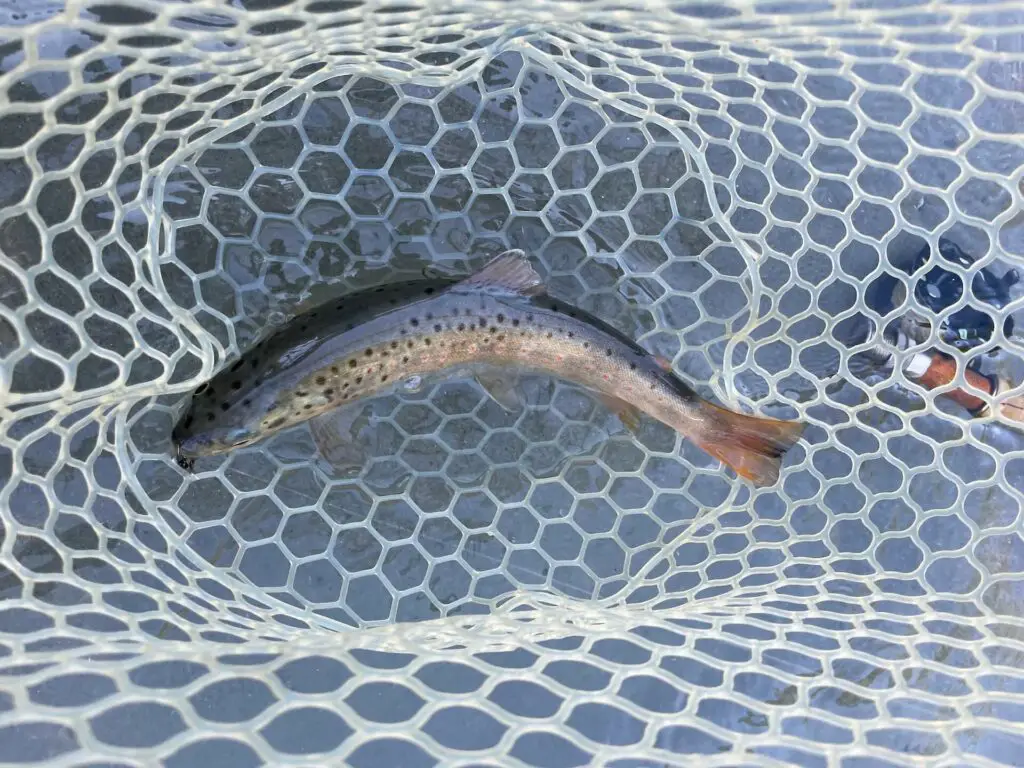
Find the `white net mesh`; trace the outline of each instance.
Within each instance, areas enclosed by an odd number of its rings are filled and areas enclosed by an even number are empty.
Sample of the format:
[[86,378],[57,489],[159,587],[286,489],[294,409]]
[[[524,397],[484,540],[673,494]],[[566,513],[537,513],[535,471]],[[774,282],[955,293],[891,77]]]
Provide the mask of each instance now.
[[[894,369],[862,364],[889,320],[911,307],[937,325],[935,311],[914,304],[917,255],[971,280],[983,267],[999,275],[1024,256],[1024,14],[1018,2],[715,2],[629,8],[617,3],[360,3],[344,0],[57,3],[0,0],[0,482],[0,763],[243,765],[259,764],[629,766],[707,764],[1022,764],[1024,719],[1024,440],[998,414],[977,418]],[[648,423],[636,437],[580,390],[542,378],[529,381],[526,408],[506,414],[468,379],[368,401],[357,430],[372,458],[357,477],[338,479],[318,461],[306,427],[182,472],[169,455],[170,426],[194,388],[265,329],[316,297],[419,274],[426,263],[469,269],[509,246],[527,251],[555,294],[608,318],[720,400],[811,423],[775,488],[754,491],[669,430]],[[961,363],[1000,346],[985,368],[1019,382],[1018,344],[999,329],[1021,302],[993,308],[965,290],[946,314],[974,305],[992,314],[997,332],[970,353],[944,347]],[[942,263],[939,242],[955,243],[974,266]]]

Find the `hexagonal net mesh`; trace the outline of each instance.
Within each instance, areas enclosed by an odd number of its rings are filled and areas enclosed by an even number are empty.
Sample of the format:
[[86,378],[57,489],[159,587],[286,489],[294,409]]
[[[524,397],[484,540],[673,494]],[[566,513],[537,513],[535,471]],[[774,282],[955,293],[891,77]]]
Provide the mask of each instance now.
[[[710,763],[888,765],[912,760],[1020,765],[1024,716],[1023,441],[996,406],[978,418],[904,372],[902,361],[922,348],[941,348],[958,362],[1019,381],[1017,345],[1007,326],[1020,292],[996,306],[974,295],[981,270],[1001,276],[1024,255],[1024,14],[1018,2],[715,2],[629,8],[617,3],[360,2],[259,0],[99,3],[0,3],[0,489],[0,762],[201,765],[287,764],[641,766]],[[586,393],[560,380],[527,379],[524,408],[507,413],[467,378],[366,401],[352,432],[370,459],[356,476],[338,477],[319,461],[306,426],[182,472],[169,455],[170,427],[194,388],[275,324],[317,299],[420,274],[426,265],[467,272],[509,246],[526,250],[554,293],[610,320],[723,403],[811,424],[773,488],[754,490],[667,428],[646,422],[635,436]],[[970,350],[949,343],[938,329],[953,313],[970,307],[989,314],[996,329]],[[909,310],[928,321],[925,340],[878,363],[887,323]],[[920,301],[918,277],[941,264],[960,290],[943,308]]]

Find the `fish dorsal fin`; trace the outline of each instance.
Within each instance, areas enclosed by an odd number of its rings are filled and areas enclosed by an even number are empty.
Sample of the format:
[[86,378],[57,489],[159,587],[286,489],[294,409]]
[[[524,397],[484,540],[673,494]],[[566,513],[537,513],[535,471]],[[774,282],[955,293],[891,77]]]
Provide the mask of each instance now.
[[496,257],[478,271],[453,287],[454,290],[479,290],[531,296],[542,294],[545,290],[540,276],[532,266],[522,250],[508,250]]

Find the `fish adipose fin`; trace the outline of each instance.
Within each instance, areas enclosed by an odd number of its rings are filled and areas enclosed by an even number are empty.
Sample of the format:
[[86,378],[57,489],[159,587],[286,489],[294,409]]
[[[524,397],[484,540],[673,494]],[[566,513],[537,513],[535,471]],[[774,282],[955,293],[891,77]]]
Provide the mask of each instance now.
[[539,295],[545,292],[541,277],[533,268],[522,250],[509,250],[496,257],[474,274],[454,286],[452,290],[487,290],[527,296]]
[[705,437],[697,442],[704,451],[727,464],[739,475],[759,486],[774,485],[778,480],[783,454],[798,441],[806,426],[803,422],[778,420],[747,415],[725,409],[706,401],[702,406],[708,417],[709,425]]

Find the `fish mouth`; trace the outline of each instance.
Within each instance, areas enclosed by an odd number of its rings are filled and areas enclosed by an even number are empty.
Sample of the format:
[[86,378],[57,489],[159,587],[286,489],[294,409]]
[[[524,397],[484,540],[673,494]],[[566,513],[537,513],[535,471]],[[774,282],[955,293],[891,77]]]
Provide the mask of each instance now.
[[204,434],[182,435],[172,433],[172,443],[176,458],[183,460],[193,460],[201,457],[221,454],[251,444],[254,440],[254,436],[248,432],[241,434],[235,430],[223,430],[223,434]]
[[212,441],[202,440],[193,436],[181,438],[172,438],[172,443],[176,457],[183,459],[194,459],[204,456],[213,455],[219,452],[219,446]]

